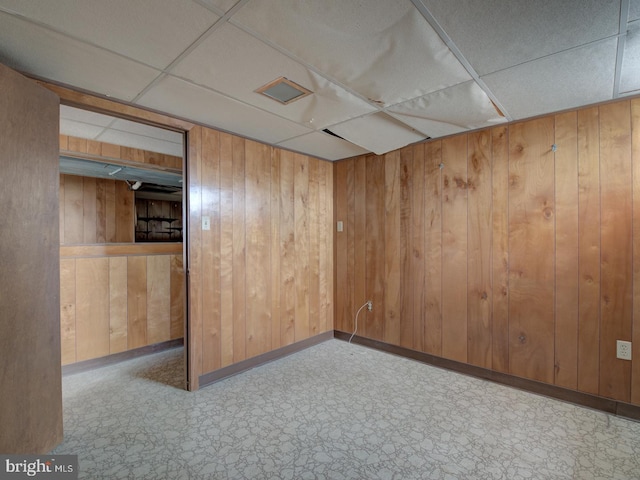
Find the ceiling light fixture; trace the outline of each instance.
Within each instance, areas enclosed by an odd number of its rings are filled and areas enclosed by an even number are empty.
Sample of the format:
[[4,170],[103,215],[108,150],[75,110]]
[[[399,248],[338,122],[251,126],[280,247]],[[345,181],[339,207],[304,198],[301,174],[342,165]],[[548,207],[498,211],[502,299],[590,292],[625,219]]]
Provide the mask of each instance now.
[[138,190],[141,187],[142,183],[141,181],[136,181],[132,183],[131,181],[125,179],[124,181],[128,186],[129,190],[134,191]]
[[290,80],[284,77],[281,77],[255,90],[255,92],[264,95],[285,105],[294,101],[314,93],[309,90]]

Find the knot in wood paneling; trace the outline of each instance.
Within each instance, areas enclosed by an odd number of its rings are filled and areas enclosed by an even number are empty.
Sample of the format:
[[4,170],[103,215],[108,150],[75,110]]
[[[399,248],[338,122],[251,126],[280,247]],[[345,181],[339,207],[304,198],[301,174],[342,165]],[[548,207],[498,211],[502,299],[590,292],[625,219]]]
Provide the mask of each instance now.
[[482,170],[482,164],[478,157],[478,155],[474,153],[471,158],[471,162],[473,170],[479,174]]
[[458,177],[454,177],[454,180],[456,184],[457,188],[463,189],[467,189],[468,185],[462,178]]

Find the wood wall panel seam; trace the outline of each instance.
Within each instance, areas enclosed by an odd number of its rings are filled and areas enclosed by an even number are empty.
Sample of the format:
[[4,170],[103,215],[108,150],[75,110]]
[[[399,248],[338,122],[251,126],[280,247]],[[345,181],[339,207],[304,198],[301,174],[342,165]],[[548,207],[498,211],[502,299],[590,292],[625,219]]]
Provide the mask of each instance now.
[[599,348],[600,328],[600,243],[600,174],[599,109],[595,107],[578,111],[578,176],[579,192],[578,196],[579,216],[579,244],[578,248],[579,260],[579,293],[578,350],[578,390],[597,395],[599,391],[599,376],[600,352]]
[[555,281],[556,299],[554,384],[577,390],[578,366],[579,270],[578,249],[579,245],[578,224],[579,220],[578,209],[578,167],[577,112],[570,112],[555,116],[555,170],[556,213],[555,218],[556,242],[556,268]]

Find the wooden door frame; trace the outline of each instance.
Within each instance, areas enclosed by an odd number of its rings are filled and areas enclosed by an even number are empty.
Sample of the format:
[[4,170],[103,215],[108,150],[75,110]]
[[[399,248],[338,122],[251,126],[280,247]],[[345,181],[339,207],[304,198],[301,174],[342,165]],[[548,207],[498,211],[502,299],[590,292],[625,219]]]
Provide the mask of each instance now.
[[189,134],[196,124],[167,115],[122,102],[116,101],[33,77],[30,77],[37,83],[58,95],[61,105],[69,106],[104,114],[174,131],[184,134],[183,158],[183,261],[185,297],[184,314],[185,327],[184,332],[185,390],[193,390],[198,388],[198,378],[191,378],[196,374],[192,367],[190,358],[191,346],[190,316],[189,259],[189,178],[188,157],[190,149]]

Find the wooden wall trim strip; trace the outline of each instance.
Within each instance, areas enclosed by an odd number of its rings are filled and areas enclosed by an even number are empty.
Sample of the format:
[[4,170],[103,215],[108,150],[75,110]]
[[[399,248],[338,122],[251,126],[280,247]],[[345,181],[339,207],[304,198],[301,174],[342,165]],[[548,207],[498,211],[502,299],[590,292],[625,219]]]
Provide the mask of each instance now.
[[133,359],[142,356],[160,352],[175,348],[182,347],[184,343],[182,338],[171,340],[112,354],[102,357],[83,361],[68,365],[62,366],[62,375],[65,376],[83,372]]
[[114,244],[92,245],[84,245],[60,246],[60,254],[61,258],[107,257],[112,256],[155,255],[182,254],[183,247],[183,243],[146,243],[142,244]]
[[229,377],[246,371],[303,350],[334,338],[334,331],[331,330],[317,335],[256,356],[236,363],[212,372],[199,376],[199,386],[201,387],[209,385]]
[[[354,335],[352,342],[369,348],[390,353],[444,369],[486,380],[571,403],[599,410],[619,416],[636,420],[640,420],[640,407],[623,402],[605,398],[590,394],[576,391],[566,388],[504,373],[454,360],[448,359],[375,340]],[[340,340],[349,341],[351,334],[335,330],[333,337]]]

